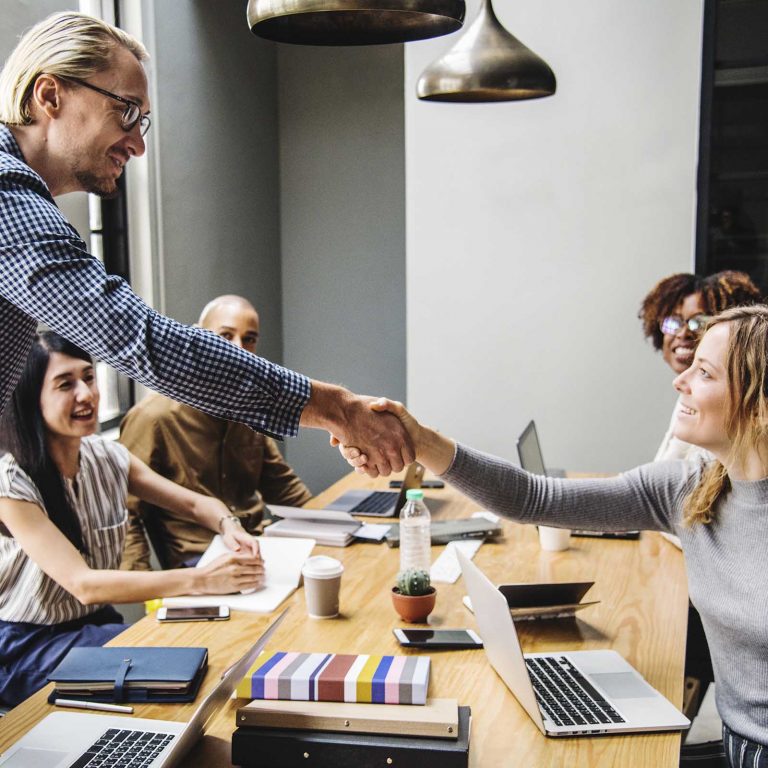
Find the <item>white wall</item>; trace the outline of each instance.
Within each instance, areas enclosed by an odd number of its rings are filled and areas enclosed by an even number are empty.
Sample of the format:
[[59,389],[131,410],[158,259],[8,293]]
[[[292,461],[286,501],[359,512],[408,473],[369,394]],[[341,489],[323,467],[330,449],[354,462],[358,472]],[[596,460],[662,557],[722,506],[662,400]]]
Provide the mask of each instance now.
[[[623,0],[517,0],[514,4],[497,0],[495,11],[504,25],[550,63],[559,81],[555,97],[531,102],[473,105],[420,103],[413,93],[422,69],[456,41],[451,36],[406,46],[406,125],[408,340],[408,403],[419,417],[464,441],[514,459],[516,435],[531,416],[536,419],[547,463],[574,469],[614,471],[651,459],[666,426],[674,399],[670,371],[643,340],[636,314],[641,298],[660,276],[692,269],[700,71],[702,0]],[[468,1],[468,19],[475,17],[479,0]]]

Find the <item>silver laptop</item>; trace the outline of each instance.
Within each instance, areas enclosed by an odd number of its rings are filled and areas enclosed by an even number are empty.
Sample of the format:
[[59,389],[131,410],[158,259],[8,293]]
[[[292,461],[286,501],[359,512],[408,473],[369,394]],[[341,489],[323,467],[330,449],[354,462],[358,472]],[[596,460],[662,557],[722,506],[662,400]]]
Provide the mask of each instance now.
[[405,503],[407,490],[420,488],[424,473],[424,467],[416,462],[408,466],[400,491],[375,491],[363,489],[350,490],[326,506],[327,510],[341,511],[356,515],[391,517],[397,515]]
[[469,593],[486,655],[494,669],[543,734],[550,736],[575,736],[629,732],[678,730],[688,728],[691,722],[664,697],[647,683],[639,673],[615,651],[576,651],[523,654],[506,598],[461,551],[457,551],[465,584]]
[[565,477],[565,472],[561,469],[551,469],[547,470],[545,466],[535,423],[532,419],[520,435],[517,441],[517,450],[521,467],[525,470],[533,474],[544,475],[552,477]]
[[241,681],[279,625],[287,612],[287,607],[272,623],[259,639],[226,673],[218,685],[206,696],[188,723],[105,715],[58,712],[48,715],[3,754],[0,758],[1,768],[85,768],[96,765],[105,768],[115,765],[127,765],[133,768],[166,768],[177,765],[184,756],[203,734],[210,720],[230,698],[237,685]]
[[[544,462],[536,427],[535,423],[532,419],[517,439],[517,450],[521,466],[525,470],[533,474],[544,475],[551,477],[565,477],[565,471],[561,469],[547,469]],[[573,530],[572,535],[576,536],[613,539],[638,539],[641,532],[637,530],[621,531],[605,531]]]

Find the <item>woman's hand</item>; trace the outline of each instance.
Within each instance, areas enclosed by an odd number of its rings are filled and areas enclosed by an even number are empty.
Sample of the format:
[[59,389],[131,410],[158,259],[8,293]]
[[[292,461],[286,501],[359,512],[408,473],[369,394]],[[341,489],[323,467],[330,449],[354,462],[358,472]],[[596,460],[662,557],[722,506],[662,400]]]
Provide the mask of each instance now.
[[219,525],[223,541],[228,548],[234,552],[248,554],[261,560],[259,545],[257,538],[248,533],[242,526],[240,521],[229,515],[220,519],[221,521]]
[[259,588],[263,583],[265,575],[264,563],[260,556],[230,553],[221,555],[201,569],[200,580],[198,587],[199,593],[220,595]]

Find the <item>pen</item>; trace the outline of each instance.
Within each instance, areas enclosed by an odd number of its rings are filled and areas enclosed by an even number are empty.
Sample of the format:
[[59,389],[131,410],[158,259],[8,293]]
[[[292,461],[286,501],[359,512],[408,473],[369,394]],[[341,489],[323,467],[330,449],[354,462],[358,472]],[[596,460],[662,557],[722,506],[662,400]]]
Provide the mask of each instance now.
[[134,710],[132,706],[127,706],[105,703],[83,701],[59,698],[54,700],[55,706],[67,707],[90,710],[122,713],[133,714]]

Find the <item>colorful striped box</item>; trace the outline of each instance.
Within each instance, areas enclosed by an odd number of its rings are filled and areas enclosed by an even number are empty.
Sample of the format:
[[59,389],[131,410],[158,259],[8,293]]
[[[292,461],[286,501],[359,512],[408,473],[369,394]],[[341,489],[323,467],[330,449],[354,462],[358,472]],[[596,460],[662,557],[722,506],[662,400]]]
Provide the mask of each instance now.
[[430,669],[430,658],[423,656],[384,656],[283,652],[267,655],[263,652],[236,689],[237,698],[380,703],[425,705],[426,701]]

